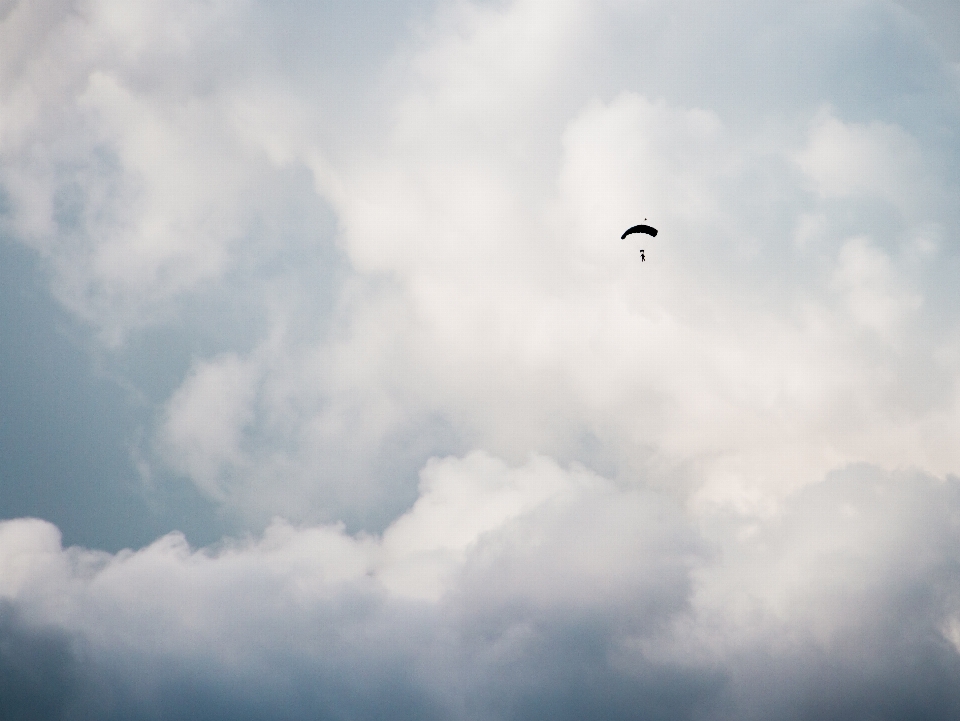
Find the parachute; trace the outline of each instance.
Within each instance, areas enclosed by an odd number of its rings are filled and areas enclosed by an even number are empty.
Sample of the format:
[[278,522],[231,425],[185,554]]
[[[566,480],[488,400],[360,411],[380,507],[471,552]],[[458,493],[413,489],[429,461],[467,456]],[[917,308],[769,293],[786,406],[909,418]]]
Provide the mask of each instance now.
[[639,224],[632,227],[625,231],[621,237],[621,239],[625,239],[629,235],[635,233],[644,233],[654,237],[658,234],[657,229],[645,224]]

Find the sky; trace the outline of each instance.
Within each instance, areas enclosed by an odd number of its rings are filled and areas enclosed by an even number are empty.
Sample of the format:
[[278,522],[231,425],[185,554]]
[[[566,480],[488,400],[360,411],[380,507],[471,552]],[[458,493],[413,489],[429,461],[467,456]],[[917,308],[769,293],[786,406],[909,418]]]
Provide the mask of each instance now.
[[[528,721],[547,720],[942,720],[960,718],[960,102],[960,4],[947,0],[151,0],[0,0],[0,705],[4,719]],[[620,234],[646,219],[658,237]]]

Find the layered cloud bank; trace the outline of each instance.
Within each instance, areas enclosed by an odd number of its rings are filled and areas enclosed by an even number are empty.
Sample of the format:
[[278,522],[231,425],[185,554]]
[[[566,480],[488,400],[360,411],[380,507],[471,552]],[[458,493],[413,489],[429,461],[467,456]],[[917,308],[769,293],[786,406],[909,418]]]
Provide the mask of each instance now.
[[896,476],[856,467],[802,491],[766,522],[717,512],[693,519],[657,493],[619,487],[583,469],[565,470],[541,457],[514,469],[483,453],[433,462],[424,470],[419,501],[379,537],[349,536],[338,526],[298,527],[276,520],[261,538],[194,552],[174,533],[139,551],[114,555],[60,546],[56,528],[40,520],[11,520],[0,526],[4,699],[14,718],[485,718],[841,719],[952,718],[960,709],[960,566],[960,484],[915,474]]
[[[133,553],[61,548],[57,528],[38,519],[0,525],[0,691],[23,718],[304,718],[954,718],[958,712],[960,625],[958,518],[960,328],[955,286],[960,268],[960,66],[945,44],[956,16],[932,2],[747,2],[724,8],[708,2],[390,2],[373,11],[346,3],[44,1],[0,3],[0,232],[44,258],[56,297],[84,326],[103,361],[156,420],[130,438],[145,479],[177,473],[252,535],[198,551],[175,533]],[[643,246],[620,232],[647,217],[661,232]]]

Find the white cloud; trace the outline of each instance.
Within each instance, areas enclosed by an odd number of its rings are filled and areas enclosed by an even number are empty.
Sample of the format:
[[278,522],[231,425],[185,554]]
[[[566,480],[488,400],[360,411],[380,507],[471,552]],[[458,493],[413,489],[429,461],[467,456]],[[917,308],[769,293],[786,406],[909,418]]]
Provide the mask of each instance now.
[[215,498],[221,499],[223,495],[218,483],[222,468],[227,464],[241,464],[241,437],[254,417],[250,405],[257,393],[257,381],[256,368],[234,356],[227,356],[202,364],[170,400],[169,419],[164,429],[164,440],[179,449],[184,469],[206,491]]
[[102,328],[105,338],[119,344],[129,330],[154,321],[171,298],[195,290],[199,283],[218,279],[233,261],[230,256],[256,217],[264,195],[260,178],[276,171],[263,144],[252,146],[234,126],[236,62],[241,56],[236,25],[243,3],[89,3],[18,3],[2,24],[5,46],[4,67],[19,71],[7,75],[1,99],[5,121],[0,136],[4,186],[12,201],[11,231],[50,258],[58,273],[57,293],[70,308]]
[[[483,454],[432,461],[424,470],[421,500],[379,538],[347,535],[340,526],[294,527],[278,519],[261,537],[195,552],[176,533],[138,551],[111,555],[59,546],[57,530],[42,521],[20,520],[0,524],[1,595],[21,613],[23,635],[53,627],[77,639],[108,692],[123,700],[130,685],[140,689],[128,712],[171,701],[164,690],[183,683],[170,667],[203,668],[199,691],[231,697],[229,678],[238,678],[269,698],[287,687],[282,678],[309,678],[329,693],[300,699],[315,712],[333,707],[358,711],[357,700],[334,691],[361,667],[370,672],[351,681],[363,696],[418,698],[449,718],[511,715],[498,705],[520,703],[527,689],[548,706],[562,699],[565,673],[590,674],[574,685],[583,708],[600,708],[589,686],[610,687],[618,704],[644,689],[684,719],[694,706],[712,718],[754,718],[798,708],[809,714],[823,701],[824,689],[805,686],[818,665],[827,664],[848,684],[831,702],[844,704],[866,692],[920,707],[956,701],[946,686],[924,698],[912,696],[928,677],[954,673],[960,660],[948,642],[960,610],[960,578],[952,561],[957,552],[957,481],[852,468],[793,497],[776,516],[763,520],[724,513],[689,516],[663,496],[624,489],[594,475],[538,458],[516,468]],[[421,587],[416,582],[432,554],[443,554],[444,572]],[[72,703],[95,704],[103,689],[92,685]],[[409,594],[432,586],[440,594],[414,603]],[[687,690],[674,699],[667,691],[673,683]],[[611,718],[632,717],[621,708]]]
[[485,533],[491,532],[545,504],[562,504],[564,499],[600,482],[586,472],[569,476],[550,459],[534,458],[523,468],[510,469],[501,461],[479,451],[461,459],[432,459],[421,473],[420,496],[409,512],[397,519],[383,534],[383,567],[378,574],[388,589],[397,593],[436,600],[451,581],[450,577]]
[[[761,507],[843,463],[865,460],[949,472],[957,463],[954,452],[911,441],[955,413],[918,407],[905,416],[892,400],[907,368],[936,356],[933,378],[949,378],[952,366],[938,338],[912,334],[926,302],[921,280],[939,254],[941,223],[950,213],[944,183],[919,142],[893,122],[845,123],[815,106],[794,127],[779,120],[727,123],[715,109],[683,107],[627,89],[603,102],[576,81],[566,94],[562,81],[593,38],[578,32],[595,9],[530,3],[451,10],[424,34],[423,46],[392,67],[393,94],[383,100],[388,127],[359,146],[353,138],[327,153],[300,123],[292,130],[276,119],[260,133],[271,157],[305,161],[337,216],[352,275],[335,308],[337,334],[319,339],[282,331],[295,309],[283,306],[262,374],[263,396],[237,398],[253,428],[222,472],[234,486],[222,495],[257,518],[276,513],[332,518],[404,496],[414,469],[430,453],[477,446],[519,462],[531,451],[581,461],[584,438],[600,447],[600,460],[626,478],[676,485],[678,472],[698,497]],[[647,216],[662,229],[658,239],[645,238],[650,263],[640,264],[636,239],[618,240],[623,228]],[[184,454],[218,456],[216,442],[205,452],[199,442],[166,446],[175,465],[191,468]],[[874,355],[873,338],[849,335],[862,328],[886,340],[891,353]],[[887,204],[901,215],[879,226],[872,200]],[[175,397],[185,409],[202,384],[190,382]],[[260,349],[241,362],[262,365]],[[379,462],[405,470],[384,476]],[[197,427],[219,427],[212,415]],[[323,510],[303,509],[304,496]]]
[[[55,292],[110,343],[137,344],[136,329],[158,324],[187,337],[189,308],[210,298],[243,298],[233,319],[245,344],[185,342],[193,357],[159,410],[156,457],[254,529],[279,514],[262,536],[195,551],[176,533],[138,551],[113,555],[59,547],[55,528],[38,520],[0,525],[0,589],[17,615],[0,615],[0,630],[22,641],[40,627],[54,626],[92,654],[101,684],[130,684],[163,705],[183,680],[169,668],[201,668],[202,693],[219,699],[231,682],[276,698],[315,679],[318,690],[283,708],[302,718],[339,703],[360,718],[405,697],[410,717],[480,718],[661,716],[712,718],[842,717],[852,699],[872,695],[942,718],[955,703],[957,597],[955,521],[959,358],[953,270],[956,265],[955,84],[914,21],[887,2],[747,4],[721,12],[705,3],[445,3],[426,19],[419,3],[384,6],[404,20],[375,28],[354,5],[226,3],[15,3],[0,22],[0,179],[5,195],[4,231],[39,250],[57,271]],[[817,695],[823,663],[856,692]],[[647,217],[661,234],[620,240],[623,229]],[[932,690],[915,670],[932,667]]]
[[920,297],[896,286],[897,280],[894,266],[890,258],[871,244],[868,238],[852,238],[844,244],[838,257],[838,266],[834,281],[839,290],[847,295],[848,306],[851,314],[857,322],[880,333],[897,326],[913,311],[917,310],[921,302]]
[[846,125],[825,110],[815,119],[808,145],[797,159],[800,166],[813,180],[819,193],[827,197],[875,196],[890,203],[908,215],[926,210],[940,190],[930,169],[925,168],[921,150],[915,139],[895,125],[876,121],[866,125],[852,123]]

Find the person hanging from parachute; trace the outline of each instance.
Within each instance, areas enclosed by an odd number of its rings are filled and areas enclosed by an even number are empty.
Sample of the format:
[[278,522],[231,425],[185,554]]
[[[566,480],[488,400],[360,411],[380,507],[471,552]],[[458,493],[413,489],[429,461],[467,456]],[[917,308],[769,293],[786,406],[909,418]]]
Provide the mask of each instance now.
[[[657,229],[645,224],[640,224],[631,227],[625,231],[621,237],[621,239],[625,239],[629,235],[635,233],[645,233],[655,238],[658,233]],[[645,253],[644,249],[640,249],[641,262],[645,262]]]

